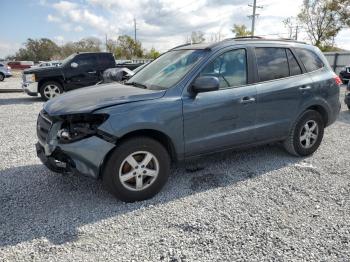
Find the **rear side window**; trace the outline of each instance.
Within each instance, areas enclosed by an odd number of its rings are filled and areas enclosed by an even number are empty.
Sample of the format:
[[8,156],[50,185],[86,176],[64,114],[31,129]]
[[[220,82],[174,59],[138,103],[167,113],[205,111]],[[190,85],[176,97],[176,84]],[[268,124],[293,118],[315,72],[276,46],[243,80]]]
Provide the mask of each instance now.
[[295,50],[300,59],[304,65],[307,71],[310,72],[317,70],[323,67],[324,65],[322,61],[315,53],[311,51],[306,49],[296,48]]
[[98,54],[97,57],[98,62],[99,66],[105,68],[105,67],[107,68],[113,66],[114,59],[112,55],[104,53],[100,53],[102,54]]
[[289,76],[289,69],[288,62],[285,49],[283,48],[272,48],[268,47],[266,48],[255,48],[256,60],[257,58],[258,72],[260,81],[265,81],[277,79],[287,77]]
[[236,50],[232,50],[220,55],[206,66],[200,74],[202,76],[214,76],[218,78],[220,83],[220,89],[223,89],[231,87],[235,87],[243,85],[247,83],[247,70],[246,49],[238,49]]
[[290,76],[298,75],[302,73],[302,71],[297,61],[292,52],[288,49],[286,49],[288,60],[289,66]]

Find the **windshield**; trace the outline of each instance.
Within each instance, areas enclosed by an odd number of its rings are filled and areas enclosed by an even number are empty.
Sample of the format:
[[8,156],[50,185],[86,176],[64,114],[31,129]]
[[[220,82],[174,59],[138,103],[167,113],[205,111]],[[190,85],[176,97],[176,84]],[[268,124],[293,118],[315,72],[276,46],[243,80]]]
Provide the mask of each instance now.
[[184,77],[186,73],[190,71],[196,63],[202,59],[207,53],[205,50],[174,50],[176,51],[171,51],[161,56],[153,62],[148,65],[132,77],[126,84],[133,84],[136,86],[141,86],[148,89],[156,90],[160,90],[167,89],[171,87]]
[[76,53],[74,53],[72,54],[63,60],[62,59],[61,65],[64,66],[72,60],[72,57],[73,59],[76,55]]

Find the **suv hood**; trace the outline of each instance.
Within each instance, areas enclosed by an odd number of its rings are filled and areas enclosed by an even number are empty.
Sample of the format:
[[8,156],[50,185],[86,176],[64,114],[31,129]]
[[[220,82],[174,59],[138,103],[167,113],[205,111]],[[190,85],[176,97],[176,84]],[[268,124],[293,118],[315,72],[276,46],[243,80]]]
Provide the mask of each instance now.
[[50,115],[62,115],[84,113],[90,113],[100,108],[132,102],[148,100],[160,98],[165,94],[165,90],[151,90],[128,86],[116,83],[112,83],[110,84],[105,84],[82,88],[74,91],[71,91],[49,101],[44,106],[44,110]]

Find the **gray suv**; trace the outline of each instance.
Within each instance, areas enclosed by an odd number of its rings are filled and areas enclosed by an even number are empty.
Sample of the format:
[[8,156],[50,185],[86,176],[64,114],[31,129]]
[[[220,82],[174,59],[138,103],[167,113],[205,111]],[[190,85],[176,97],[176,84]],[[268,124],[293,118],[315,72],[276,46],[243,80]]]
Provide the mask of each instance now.
[[47,167],[56,172],[77,172],[96,178],[101,178],[106,189],[123,201],[130,202],[147,199],[159,192],[168,179],[171,163],[230,149],[274,142],[281,142],[289,153],[298,156],[306,156],[315,152],[321,143],[325,128],[335,121],[340,111],[339,90],[340,80],[331,69],[321,52],[315,47],[300,42],[259,39],[231,39],[213,44],[184,45],[170,50],[145,67],[124,84],[114,83],[90,87],[64,94],[46,103],[37,120],[37,133],[39,141],[36,146],[38,156]]

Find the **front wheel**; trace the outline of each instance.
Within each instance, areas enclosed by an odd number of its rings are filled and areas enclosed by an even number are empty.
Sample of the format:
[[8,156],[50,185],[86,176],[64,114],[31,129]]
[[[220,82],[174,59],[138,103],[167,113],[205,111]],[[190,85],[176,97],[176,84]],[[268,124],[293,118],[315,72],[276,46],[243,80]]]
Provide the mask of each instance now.
[[116,148],[107,161],[103,173],[103,184],[106,189],[119,199],[126,202],[132,202],[139,201],[151,198],[159,192],[165,184],[168,178],[170,171],[170,159],[167,151],[162,144],[155,140],[147,137],[136,137],[138,138],[129,139],[123,142]]
[[284,146],[287,151],[293,155],[300,156],[307,156],[313,154],[317,150],[321,143],[323,138],[324,130],[324,123],[322,118],[320,114],[316,111],[312,110],[308,110],[303,113],[298,119],[295,123],[290,131],[288,138],[284,142]]
[[61,85],[59,83],[52,81],[48,82],[47,82],[41,85],[40,90],[40,92],[42,99],[46,101],[56,97],[63,93],[63,89]]
[[0,81],[4,81],[5,77],[5,75],[1,73],[0,74]]

